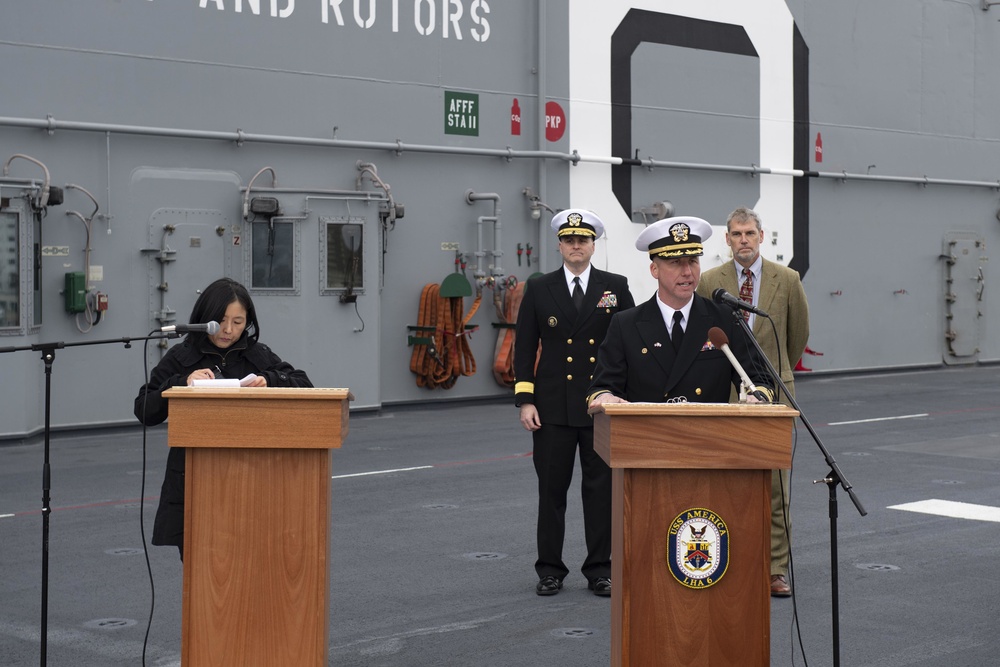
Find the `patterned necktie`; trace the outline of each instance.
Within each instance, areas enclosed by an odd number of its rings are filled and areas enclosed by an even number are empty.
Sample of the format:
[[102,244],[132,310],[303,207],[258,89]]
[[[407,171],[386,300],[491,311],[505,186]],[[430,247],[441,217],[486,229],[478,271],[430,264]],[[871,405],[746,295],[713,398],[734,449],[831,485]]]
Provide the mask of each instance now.
[[584,293],[582,289],[581,282],[579,277],[574,277],[573,281],[574,283],[574,288],[572,294],[572,299],[575,307],[578,313],[582,311],[584,299]]
[[[753,275],[749,268],[744,268],[743,271],[745,278],[740,288],[740,299],[748,304],[753,305]],[[745,310],[742,313],[745,320],[748,321],[750,312]]]
[[684,314],[680,311],[675,311],[673,318],[673,325],[671,333],[671,340],[675,353],[679,352],[684,333],[681,323]]

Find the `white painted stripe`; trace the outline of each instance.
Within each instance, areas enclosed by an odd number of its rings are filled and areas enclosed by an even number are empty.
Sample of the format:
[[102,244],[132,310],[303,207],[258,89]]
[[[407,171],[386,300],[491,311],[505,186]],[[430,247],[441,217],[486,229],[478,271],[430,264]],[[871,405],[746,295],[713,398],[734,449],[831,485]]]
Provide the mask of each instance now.
[[395,473],[398,472],[404,472],[418,470],[429,469],[435,466],[421,466],[398,469],[393,469],[350,474],[334,476],[331,479],[341,479],[355,477],[375,475]]
[[832,422],[828,424],[829,426],[844,425],[878,422],[885,421],[907,419],[923,417],[929,416],[929,413],[921,413],[917,414],[907,415],[859,420],[836,422]]
[[891,509],[965,519],[995,522],[1000,522],[1000,507],[996,507],[959,502],[931,499],[887,507]]
[[769,168],[769,172],[774,175],[800,177],[804,175],[804,171],[800,169]]
[[5,518],[11,518],[15,516],[14,514],[0,514],[0,519]]
[[580,162],[597,163],[601,163],[613,165],[621,165],[623,161],[621,157],[598,155],[590,155],[578,154],[578,158]]

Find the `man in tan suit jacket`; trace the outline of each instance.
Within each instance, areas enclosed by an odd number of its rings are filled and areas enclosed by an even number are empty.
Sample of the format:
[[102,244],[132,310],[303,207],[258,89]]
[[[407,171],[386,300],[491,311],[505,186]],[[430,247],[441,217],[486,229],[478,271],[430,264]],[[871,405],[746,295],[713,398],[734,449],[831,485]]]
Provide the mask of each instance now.
[[[747,313],[754,336],[768,359],[781,375],[781,379],[793,397],[795,392],[793,370],[805,349],[809,331],[808,305],[799,275],[796,271],[762,258],[759,250],[763,234],[760,217],[751,209],[740,207],[731,213],[727,221],[726,242],[733,254],[733,260],[703,273],[696,292],[708,299],[720,287],[735,296],[746,299],[752,298],[752,304],[770,315],[770,320]],[[772,473],[771,560],[771,594],[777,597],[788,597],[791,593],[788,576],[790,520],[788,500],[789,470],[780,470]],[[745,269],[751,272],[751,281],[745,286]],[[782,397],[782,402],[788,404],[787,398]]]

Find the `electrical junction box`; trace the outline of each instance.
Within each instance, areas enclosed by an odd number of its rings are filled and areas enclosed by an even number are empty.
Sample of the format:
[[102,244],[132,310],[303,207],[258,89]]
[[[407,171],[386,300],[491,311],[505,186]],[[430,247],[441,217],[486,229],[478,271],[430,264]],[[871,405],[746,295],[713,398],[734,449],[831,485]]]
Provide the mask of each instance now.
[[78,313],[86,311],[86,282],[84,272],[67,272],[65,275],[65,287],[64,291],[65,303],[65,308],[67,313]]

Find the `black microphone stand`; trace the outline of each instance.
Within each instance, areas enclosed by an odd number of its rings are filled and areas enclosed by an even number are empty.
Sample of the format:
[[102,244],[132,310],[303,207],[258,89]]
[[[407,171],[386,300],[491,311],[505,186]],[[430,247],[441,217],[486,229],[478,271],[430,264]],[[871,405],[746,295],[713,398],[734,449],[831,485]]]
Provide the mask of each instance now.
[[733,314],[735,320],[745,333],[747,338],[756,349],[776,384],[787,398],[792,407],[799,412],[799,417],[820,449],[830,470],[825,479],[814,481],[828,485],[829,501],[831,568],[833,654],[833,667],[840,667],[839,616],[839,581],[838,568],[837,525],[838,511],[837,486],[841,486],[848,494],[861,516],[866,516],[867,512],[855,494],[853,488],[844,475],[831,454],[826,448],[801,409],[782,381],[780,375],[761,349],[741,311],[734,309]]
[[51,482],[50,451],[51,382],[52,368],[55,356],[55,350],[70,347],[106,344],[123,344],[126,349],[131,348],[132,341],[168,338],[176,338],[184,334],[173,332],[163,334],[129,338],[109,339],[72,343],[58,342],[33,344],[25,346],[4,347],[0,348],[0,354],[19,351],[41,351],[45,369],[45,398],[44,447],[42,477],[42,557],[40,653],[40,665],[44,667],[47,663],[48,572],[49,552],[49,520],[51,512],[50,498]]

